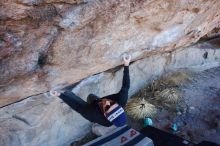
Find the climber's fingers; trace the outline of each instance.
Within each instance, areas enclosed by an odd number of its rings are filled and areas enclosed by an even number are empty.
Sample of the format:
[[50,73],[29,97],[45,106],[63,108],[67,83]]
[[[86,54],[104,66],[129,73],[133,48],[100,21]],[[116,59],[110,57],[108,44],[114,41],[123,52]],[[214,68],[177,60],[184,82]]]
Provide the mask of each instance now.
[[131,55],[127,54],[123,56],[125,57],[124,58],[123,57],[124,61],[129,61],[129,63],[131,59]]
[[123,59],[125,67],[126,66],[128,66],[131,60],[131,55],[127,54],[123,54]]
[[60,93],[56,91],[52,90],[50,92],[51,97],[52,96],[60,96]]

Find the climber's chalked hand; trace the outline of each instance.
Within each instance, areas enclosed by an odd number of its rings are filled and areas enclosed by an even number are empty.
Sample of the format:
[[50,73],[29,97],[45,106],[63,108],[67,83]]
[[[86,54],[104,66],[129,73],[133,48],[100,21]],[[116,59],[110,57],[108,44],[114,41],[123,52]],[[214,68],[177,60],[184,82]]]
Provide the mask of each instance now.
[[127,54],[124,54],[123,57],[124,64],[125,66],[129,66],[131,59],[131,55]]
[[58,96],[56,97],[60,96],[61,93],[57,92],[59,91],[55,91],[51,90],[50,93],[51,96]]

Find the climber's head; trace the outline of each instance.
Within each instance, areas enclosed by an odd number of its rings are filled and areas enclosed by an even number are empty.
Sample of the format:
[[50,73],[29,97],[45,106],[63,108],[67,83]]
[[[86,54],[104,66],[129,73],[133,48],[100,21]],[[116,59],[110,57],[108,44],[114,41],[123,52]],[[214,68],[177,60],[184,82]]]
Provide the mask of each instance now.
[[105,114],[111,111],[113,105],[117,103],[116,102],[112,100],[108,99],[104,99],[100,100],[99,104],[101,109],[104,114]]
[[99,103],[100,108],[101,108],[104,115],[108,120],[116,126],[119,127],[124,126],[126,123],[126,116],[124,111],[122,107],[116,103],[116,102],[109,99],[102,99]]

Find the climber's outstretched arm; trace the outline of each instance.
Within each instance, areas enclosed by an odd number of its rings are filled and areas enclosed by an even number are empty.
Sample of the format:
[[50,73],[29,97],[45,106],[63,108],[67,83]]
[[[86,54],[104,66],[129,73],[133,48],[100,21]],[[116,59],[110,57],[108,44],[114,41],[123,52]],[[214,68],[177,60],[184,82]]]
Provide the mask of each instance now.
[[118,92],[121,92],[123,90],[127,90],[128,91],[130,87],[130,81],[129,70],[129,66],[124,66],[124,70],[123,73],[124,71],[123,75],[122,86],[120,91]]
[[79,113],[82,114],[84,114],[87,106],[89,104],[83,100],[72,92],[71,91],[67,91],[63,93],[60,94],[62,95],[58,96],[67,104],[73,109]]
[[64,93],[60,93],[56,91],[50,91],[50,93],[52,96],[56,96],[60,98],[68,105],[73,109],[81,114],[84,114],[87,106],[89,104],[83,100],[72,92],[70,91],[65,91]]
[[119,92],[116,94],[109,95],[105,97],[102,98],[105,98],[110,99],[116,101],[119,105],[123,106],[122,107],[126,105],[128,98],[128,91],[130,87],[130,83],[129,70],[129,65],[131,58],[131,56],[129,55],[125,56],[123,56],[124,64],[123,78],[122,82],[122,86]]

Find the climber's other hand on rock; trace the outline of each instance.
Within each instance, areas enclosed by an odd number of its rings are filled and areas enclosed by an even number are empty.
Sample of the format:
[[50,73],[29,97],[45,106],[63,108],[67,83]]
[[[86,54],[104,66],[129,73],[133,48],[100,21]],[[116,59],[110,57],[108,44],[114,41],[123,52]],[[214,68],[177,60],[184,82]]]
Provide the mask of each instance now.
[[129,66],[131,59],[131,55],[127,54],[124,54],[123,57],[124,64],[125,66]]
[[51,90],[50,93],[51,96],[58,96],[56,97],[60,96],[61,92],[60,94],[58,91]]

